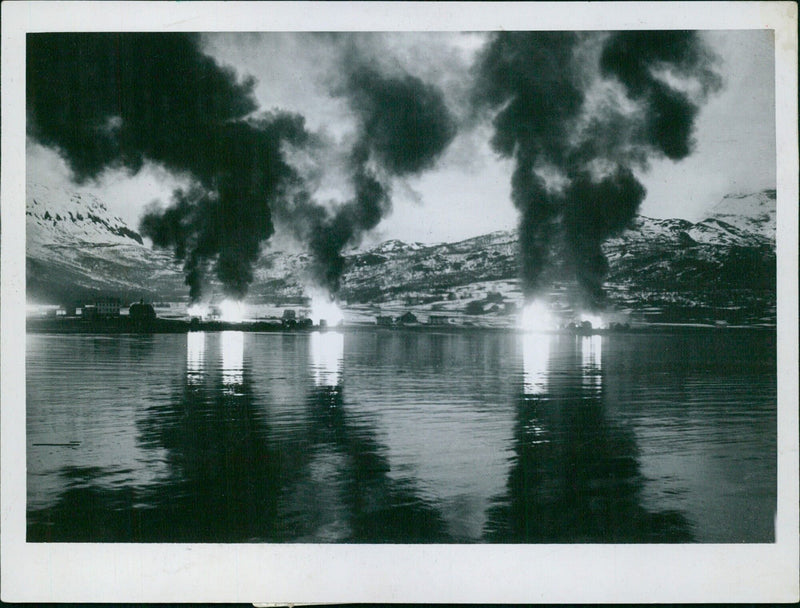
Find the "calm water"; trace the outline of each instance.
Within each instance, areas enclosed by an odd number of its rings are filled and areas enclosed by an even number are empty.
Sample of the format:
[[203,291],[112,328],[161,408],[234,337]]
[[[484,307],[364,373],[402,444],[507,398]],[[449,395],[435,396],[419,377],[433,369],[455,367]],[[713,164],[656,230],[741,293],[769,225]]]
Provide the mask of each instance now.
[[725,331],[678,335],[549,336],[533,334],[401,332],[388,330],[347,333],[199,333],[149,336],[27,335],[27,488],[29,541],[357,542],[772,542],[776,499],[776,383],[774,335]]

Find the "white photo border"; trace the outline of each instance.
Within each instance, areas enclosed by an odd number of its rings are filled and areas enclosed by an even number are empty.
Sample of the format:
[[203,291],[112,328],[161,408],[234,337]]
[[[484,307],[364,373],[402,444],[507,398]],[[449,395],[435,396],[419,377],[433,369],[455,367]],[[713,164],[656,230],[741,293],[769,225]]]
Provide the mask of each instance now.
[[[424,602],[513,603],[798,602],[798,523],[798,253],[797,4],[793,2],[460,3],[456,2],[7,2],[2,5],[2,243],[0,310],[2,380],[0,384],[2,488],[1,591],[5,602],[268,602],[277,603]],[[774,29],[776,58],[778,326],[778,502],[775,544],[598,545],[409,545],[25,543],[25,399],[25,37],[28,32],[67,31],[475,31],[504,29],[567,30],[666,29]]]

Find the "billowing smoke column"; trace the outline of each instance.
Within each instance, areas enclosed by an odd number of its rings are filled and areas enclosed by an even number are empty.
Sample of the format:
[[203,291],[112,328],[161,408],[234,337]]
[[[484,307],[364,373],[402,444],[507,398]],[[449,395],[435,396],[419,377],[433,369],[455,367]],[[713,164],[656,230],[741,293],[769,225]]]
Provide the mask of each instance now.
[[290,208],[285,211],[289,224],[297,235],[308,242],[313,255],[315,279],[333,294],[338,290],[344,267],[343,249],[360,241],[363,233],[375,227],[391,210],[390,178],[417,174],[431,167],[455,136],[456,126],[439,90],[410,75],[386,76],[371,68],[362,66],[351,70],[344,86],[337,93],[346,96],[358,120],[358,132],[347,162],[354,192],[352,199],[337,206],[330,212],[318,205],[307,192],[299,192]]
[[711,55],[695,32],[678,31],[610,33],[536,32],[501,32],[492,37],[477,61],[475,100],[478,105],[495,111],[493,149],[516,162],[512,178],[512,200],[520,212],[521,267],[524,292],[530,298],[543,290],[550,277],[546,274],[563,272],[577,281],[583,297],[582,307],[601,307],[607,263],[601,248],[604,241],[630,224],[646,192],[634,175],[633,168],[646,169],[649,158],[661,156],[676,160],[691,153],[693,122],[707,93],[720,86]]
[[222,67],[201,51],[197,35],[144,33],[82,34],[29,34],[28,39],[27,72],[28,134],[43,144],[59,149],[79,182],[94,178],[108,168],[126,168],[134,174],[149,160],[190,178],[191,187],[175,191],[168,207],[152,206],[141,220],[140,230],[157,246],[171,249],[184,268],[192,300],[200,297],[207,273],[213,270],[228,295],[240,298],[246,294],[261,247],[274,231],[273,218],[279,218],[312,249],[315,279],[334,293],[344,270],[343,247],[357,243],[364,232],[375,227],[391,209],[390,178],[418,173],[430,167],[455,135],[455,125],[439,90],[411,76],[386,76],[351,59],[345,82],[335,94],[346,97],[358,119],[358,132],[346,163],[354,198],[330,209],[314,200],[308,183],[287,159],[287,151],[327,146],[323,139],[306,131],[302,116],[277,112],[256,114],[253,79],[238,80],[235,71]]
[[187,191],[177,191],[167,210],[153,209],[142,219],[141,229],[158,246],[172,248],[177,258],[184,263],[192,298],[199,297],[204,275],[210,264],[229,295],[243,296],[252,278],[252,265],[259,253],[260,243],[272,234],[271,208],[298,177],[280,153],[284,140],[299,145],[307,138],[302,117],[288,114],[249,116],[256,108],[252,79],[239,82],[234,71],[221,67],[199,50],[197,36],[186,34],[127,33],[121,34],[28,34],[27,75],[28,133],[42,143],[59,148],[79,182],[99,175],[105,168],[124,167],[136,173],[147,159],[159,163],[174,172],[189,174],[195,185]]
[[176,258],[184,262],[185,276],[192,300],[199,297],[208,267],[212,265],[227,294],[239,298],[244,297],[253,278],[252,268],[261,253],[261,244],[274,233],[271,209],[281,204],[287,187],[300,179],[283,158],[280,147],[282,141],[300,142],[306,138],[302,118],[291,115],[276,115],[226,125],[220,129],[214,144],[206,149],[211,167],[209,173],[201,177],[201,186],[175,191],[171,205],[164,210],[157,208],[149,210],[142,219],[140,226],[143,233],[151,238],[156,246],[173,249]]

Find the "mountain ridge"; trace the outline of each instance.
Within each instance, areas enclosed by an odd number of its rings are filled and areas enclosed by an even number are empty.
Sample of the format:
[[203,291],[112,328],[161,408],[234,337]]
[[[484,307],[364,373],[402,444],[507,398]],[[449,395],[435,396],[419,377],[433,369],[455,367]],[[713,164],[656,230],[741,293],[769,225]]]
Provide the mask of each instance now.
[[[607,240],[602,248],[609,261],[607,284],[610,307],[629,311],[677,307],[701,312],[722,307],[751,309],[748,318],[762,321],[774,315],[775,269],[775,191],[723,197],[698,223],[682,219],[659,219],[637,216],[626,230]],[[185,301],[188,295],[180,267],[169,252],[147,248],[141,235],[109,212],[103,202],[93,196],[56,190],[30,183],[27,194],[27,271],[29,295],[41,300],[74,301],[108,294],[126,298]],[[517,234],[511,230],[502,230],[450,243],[426,244],[392,239],[362,250],[349,250],[339,298],[356,307],[413,306],[461,314],[471,301],[482,302],[492,294],[503,294],[500,301],[471,307],[489,316],[509,313],[522,299],[518,277]],[[266,248],[256,266],[248,301],[296,302],[306,295],[311,257],[306,253],[287,253]],[[555,301],[574,300],[574,287],[559,280],[556,272],[549,297]],[[220,292],[221,286],[212,281],[208,293]]]

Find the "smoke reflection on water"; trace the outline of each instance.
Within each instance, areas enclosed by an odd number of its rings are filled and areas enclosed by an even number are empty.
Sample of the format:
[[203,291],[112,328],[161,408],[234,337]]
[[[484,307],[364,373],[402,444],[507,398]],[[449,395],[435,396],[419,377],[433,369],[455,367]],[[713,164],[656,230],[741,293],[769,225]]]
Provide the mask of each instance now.
[[376,419],[365,412],[363,400],[370,394],[356,388],[354,398],[345,399],[345,382],[343,377],[344,335],[337,332],[314,332],[308,336],[310,366],[314,382],[307,394],[308,425],[305,432],[310,444],[306,451],[307,461],[302,472],[291,484],[285,508],[293,522],[296,539],[302,542],[443,542],[449,540],[439,505],[429,500],[416,478],[397,478],[391,456],[391,446],[387,444]]
[[608,415],[603,393],[602,336],[541,336],[525,334],[523,340],[524,380],[517,410],[514,463],[508,477],[507,493],[496,501],[489,514],[486,530],[488,539],[499,542],[684,542],[692,539],[690,524],[680,512],[667,510],[651,511],[643,507],[642,490],[646,481],[640,471],[636,439],[628,426]]
[[[667,338],[473,333],[452,336],[414,332],[248,334],[201,332],[185,335],[113,340],[76,336],[62,346],[56,337],[38,336],[30,341],[28,369],[28,541],[343,542],[666,542],[693,538],[770,540],[770,496],[774,496],[774,402],[770,407],[770,377],[757,358],[735,354],[765,351],[754,339],[727,349],[727,334],[711,346],[731,360],[703,369],[711,348],[693,337],[684,339],[691,349]],[[703,506],[716,499],[727,514],[722,522]],[[41,447],[41,442],[80,441],[77,448]],[[736,528],[746,510],[748,529]],[[701,397],[704,407],[686,407]],[[756,488],[743,498],[740,487]]]

